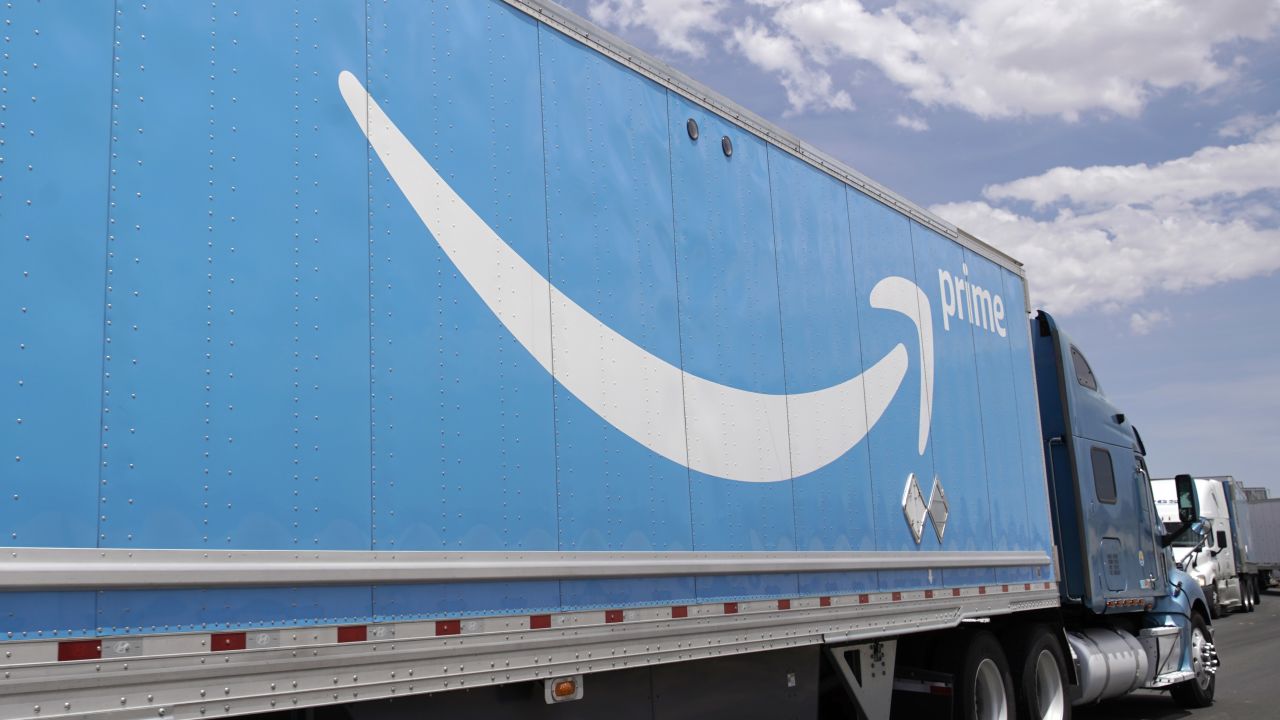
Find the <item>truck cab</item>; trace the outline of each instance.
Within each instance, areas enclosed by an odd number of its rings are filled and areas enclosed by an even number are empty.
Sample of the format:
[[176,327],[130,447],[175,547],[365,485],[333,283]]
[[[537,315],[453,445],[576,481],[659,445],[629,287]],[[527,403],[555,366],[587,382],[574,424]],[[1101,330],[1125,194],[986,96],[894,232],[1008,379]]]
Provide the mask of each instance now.
[[1085,356],[1047,313],[1041,312],[1032,320],[1033,350],[1054,533],[1062,571],[1061,596],[1067,640],[1075,660],[1078,682],[1075,704],[1115,697],[1140,687],[1168,689],[1183,706],[1203,706],[1212,702],[1217,661],[1210,625],[1210,608],[1198,583],[1176,565],[1170,547],[1172,539],[1200,522],[1198,498],[1189,475],[1174,480],[1172,516],[1179,532],[1170,534],[1158,510],[1146,464],[1144,443],[1124,413],[1109,400]]
[[1124,612],[1166,592],[1171,564],[1160,542],[1164,529],[1155,510],[1141,440],[1125,414],[1111,403],[1083,353],[1056,325],[1049,315],[1041,312],[1036,321],[1036,365],[1045,447],[1055,524],[1064,567],[1064,602],[1096,614]]
[[[1200,510],[1200,522],[1178,532],[1172,543],[1173,558],[1177,565],[1188,573],[1203,589],[1211,616],[1215,618],[1228,609],[1244,609],[1246,602],[1240,578],[1241,569],[1237,564],[1237,539],[1225,484],[1217,478],[1196,478],[1193,483]],[[1161,521],[1172,531],[1179,526],[1175,482],[1172,478],[1152,479],[1152,487]]]

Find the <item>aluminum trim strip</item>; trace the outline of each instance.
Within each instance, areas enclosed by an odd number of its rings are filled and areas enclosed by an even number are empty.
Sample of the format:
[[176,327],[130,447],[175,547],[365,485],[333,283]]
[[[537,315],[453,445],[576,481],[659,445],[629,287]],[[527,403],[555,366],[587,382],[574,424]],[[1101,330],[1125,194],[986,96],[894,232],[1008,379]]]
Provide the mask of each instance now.
[[1049,566],[1050,558],[1042,551],[834,552],[755,553],[745,552],[538,552],[516,553],[486,552],[406,552],[328,551],[305,553],[290,551],[238,551],[6,548],[0,554],[0,586],[8,590],[67,590],[80,589],[391,584],[507,580],[562,580],[702,575],[718,575]]
[[306,653],[285,646],[220,653],[212,664],[205,653],[65,663],[34,663],[7,669],[0,679],[0,718],[200,718],[212,713],[228,716],[539,679],[567,672],[585,673],[836,641],[852,641],[955,627],[965,619],[1007,614],[1020,602],[1056,606],[1057,592],[1051,589],[1011,592],[1007,594],[947,596],[919,602],[835,606],[674,621],[662,619],[620,624],[428,638],[379,640],[341,645],[313,646]]
[[508,5],[601,52],[611,59],[641,74],[647,78],[720,115],[731,122],[812,166],[940,233],[1025,279],[1025,271],[1021,262],[864,175],[843,162],[809,144],[674,68],[601,28],[548,0],[504,0]]

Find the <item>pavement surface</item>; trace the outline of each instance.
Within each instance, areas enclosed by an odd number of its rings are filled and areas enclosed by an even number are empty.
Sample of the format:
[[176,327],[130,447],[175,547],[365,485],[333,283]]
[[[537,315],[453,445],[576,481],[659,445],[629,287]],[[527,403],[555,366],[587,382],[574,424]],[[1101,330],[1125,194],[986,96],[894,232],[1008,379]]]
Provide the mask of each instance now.
[[1212,626],[1222,665],[1217,679],[1215,703],[1212,707],[1190,711],[1181,709],[1166,693],[1144,691],[1091,706],[1075,708],[1074,718],[1093,720],[1252,720],[1258,718],[1280,718],[1280,589],[1272,589],[1266,593],[1254,613],[1232,613],[1214,621]]

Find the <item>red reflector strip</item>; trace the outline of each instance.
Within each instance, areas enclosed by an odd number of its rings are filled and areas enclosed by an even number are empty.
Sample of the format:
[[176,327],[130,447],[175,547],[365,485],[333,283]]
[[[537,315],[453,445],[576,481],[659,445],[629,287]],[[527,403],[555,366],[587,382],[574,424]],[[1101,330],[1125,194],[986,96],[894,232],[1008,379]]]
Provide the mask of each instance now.
[[961,589],[959,588],[953,588],[952,591],[952,596],[955,597],[959,597],[961,594]]
[[621,610],[609,610],[605,612],[605,623],[619,623],[624,621],[624,612]]
[[789,610],[791,607],[791,601],[788,599],[782,599],[777,601],[777,606],[778,610]]
[[1044,589],[1048,590],[1051,586],[1051,583],[1049,582],[1045,582],[1044,585]]
[[860,594],[858,600],[860,604],[869,604],[869,594]]
[[820,607],[829,607],[831,604],[831,597],[820,597],[819,604],[820,602]]
[[928,590],[927,588],[924,592],[924,597],[927,599],[931,599],[935,596],[933,590]]
[[215,633],[210,635],[210,647],[212,651],[216,652],[238,650],[242,650],[246,648],[246,633],[242,632],[233,632],[231,633]]
[[1006,583],[1006,585],[1002,585],[1002,592],[1006,592],[1005,593],[1009,592],[1009,587]]
[[1031,589],[1031,584],[1027,582],[1024,586],[1024,590],[1026,591],[1030,591]]
[[896,592],[892,592],[892,601],[897,602],[902,600],[901,592],[894,591]]
[[530,616],[530,628],[535,630],[540,629],[547,629],[551,627],[551,616],[548,614],[544,614],[540,615],[534,615]]
[[986,593],[986,587],[984,586],[979,586],[978,589],[978,594],[983,595],[987,594]]
[[63,641],[58,643],[58,661],[71,661],[97,659],[101,659],[101,646],[99,640],[85,640],[83,641]]
[[724,614],[734,614],[738,613],[739,608],[737,602],[728,602],[724,604]]
[[368,635],[366,626],[362,625],[356,626],[346,626],[338,627],[337,632],[337,639],[339,643],[356,642],[362,642],[367,640]]
[[939,684],[930,685],[929,693],[932,695],[945,696],[952,696],[952,688],[948,686]]
[[458,635],[461,631],[461,625],[460,620],[439,620],[435,622],[435,632],[436,636]]
[[688,617],[688,608],[685,606],[673,606],[671,610],[672,616],[673,619],[686,618]]

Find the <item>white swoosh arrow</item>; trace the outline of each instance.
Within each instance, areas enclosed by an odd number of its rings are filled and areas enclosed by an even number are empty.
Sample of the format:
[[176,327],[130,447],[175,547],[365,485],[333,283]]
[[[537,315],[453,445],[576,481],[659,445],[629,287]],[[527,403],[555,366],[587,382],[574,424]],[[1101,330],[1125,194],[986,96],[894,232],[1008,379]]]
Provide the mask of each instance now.
[[[494,232],[443,179],[391,121],[350,72],[339,75],[339,87],[349,109],[399,188],[450,260],[508,331],[554,378],[608,423],[654,452],[681,465],[709,475],[743,482],[776,482],[808,474],[836,460],[863,439],[888,406],[904,378],[908,362],[906,348],[900,343],[864,373],[826,389],[789,395],[752,392],[727,386],[686,372],[647,351],[608,327],[556,288]],[[919,448],[924,451],[929,430],[933,365],[932,329],[927,296],[910,280],[889,276],[872,290],[871,306],[900,312],[915,322],[921,350],[921,410]]]

